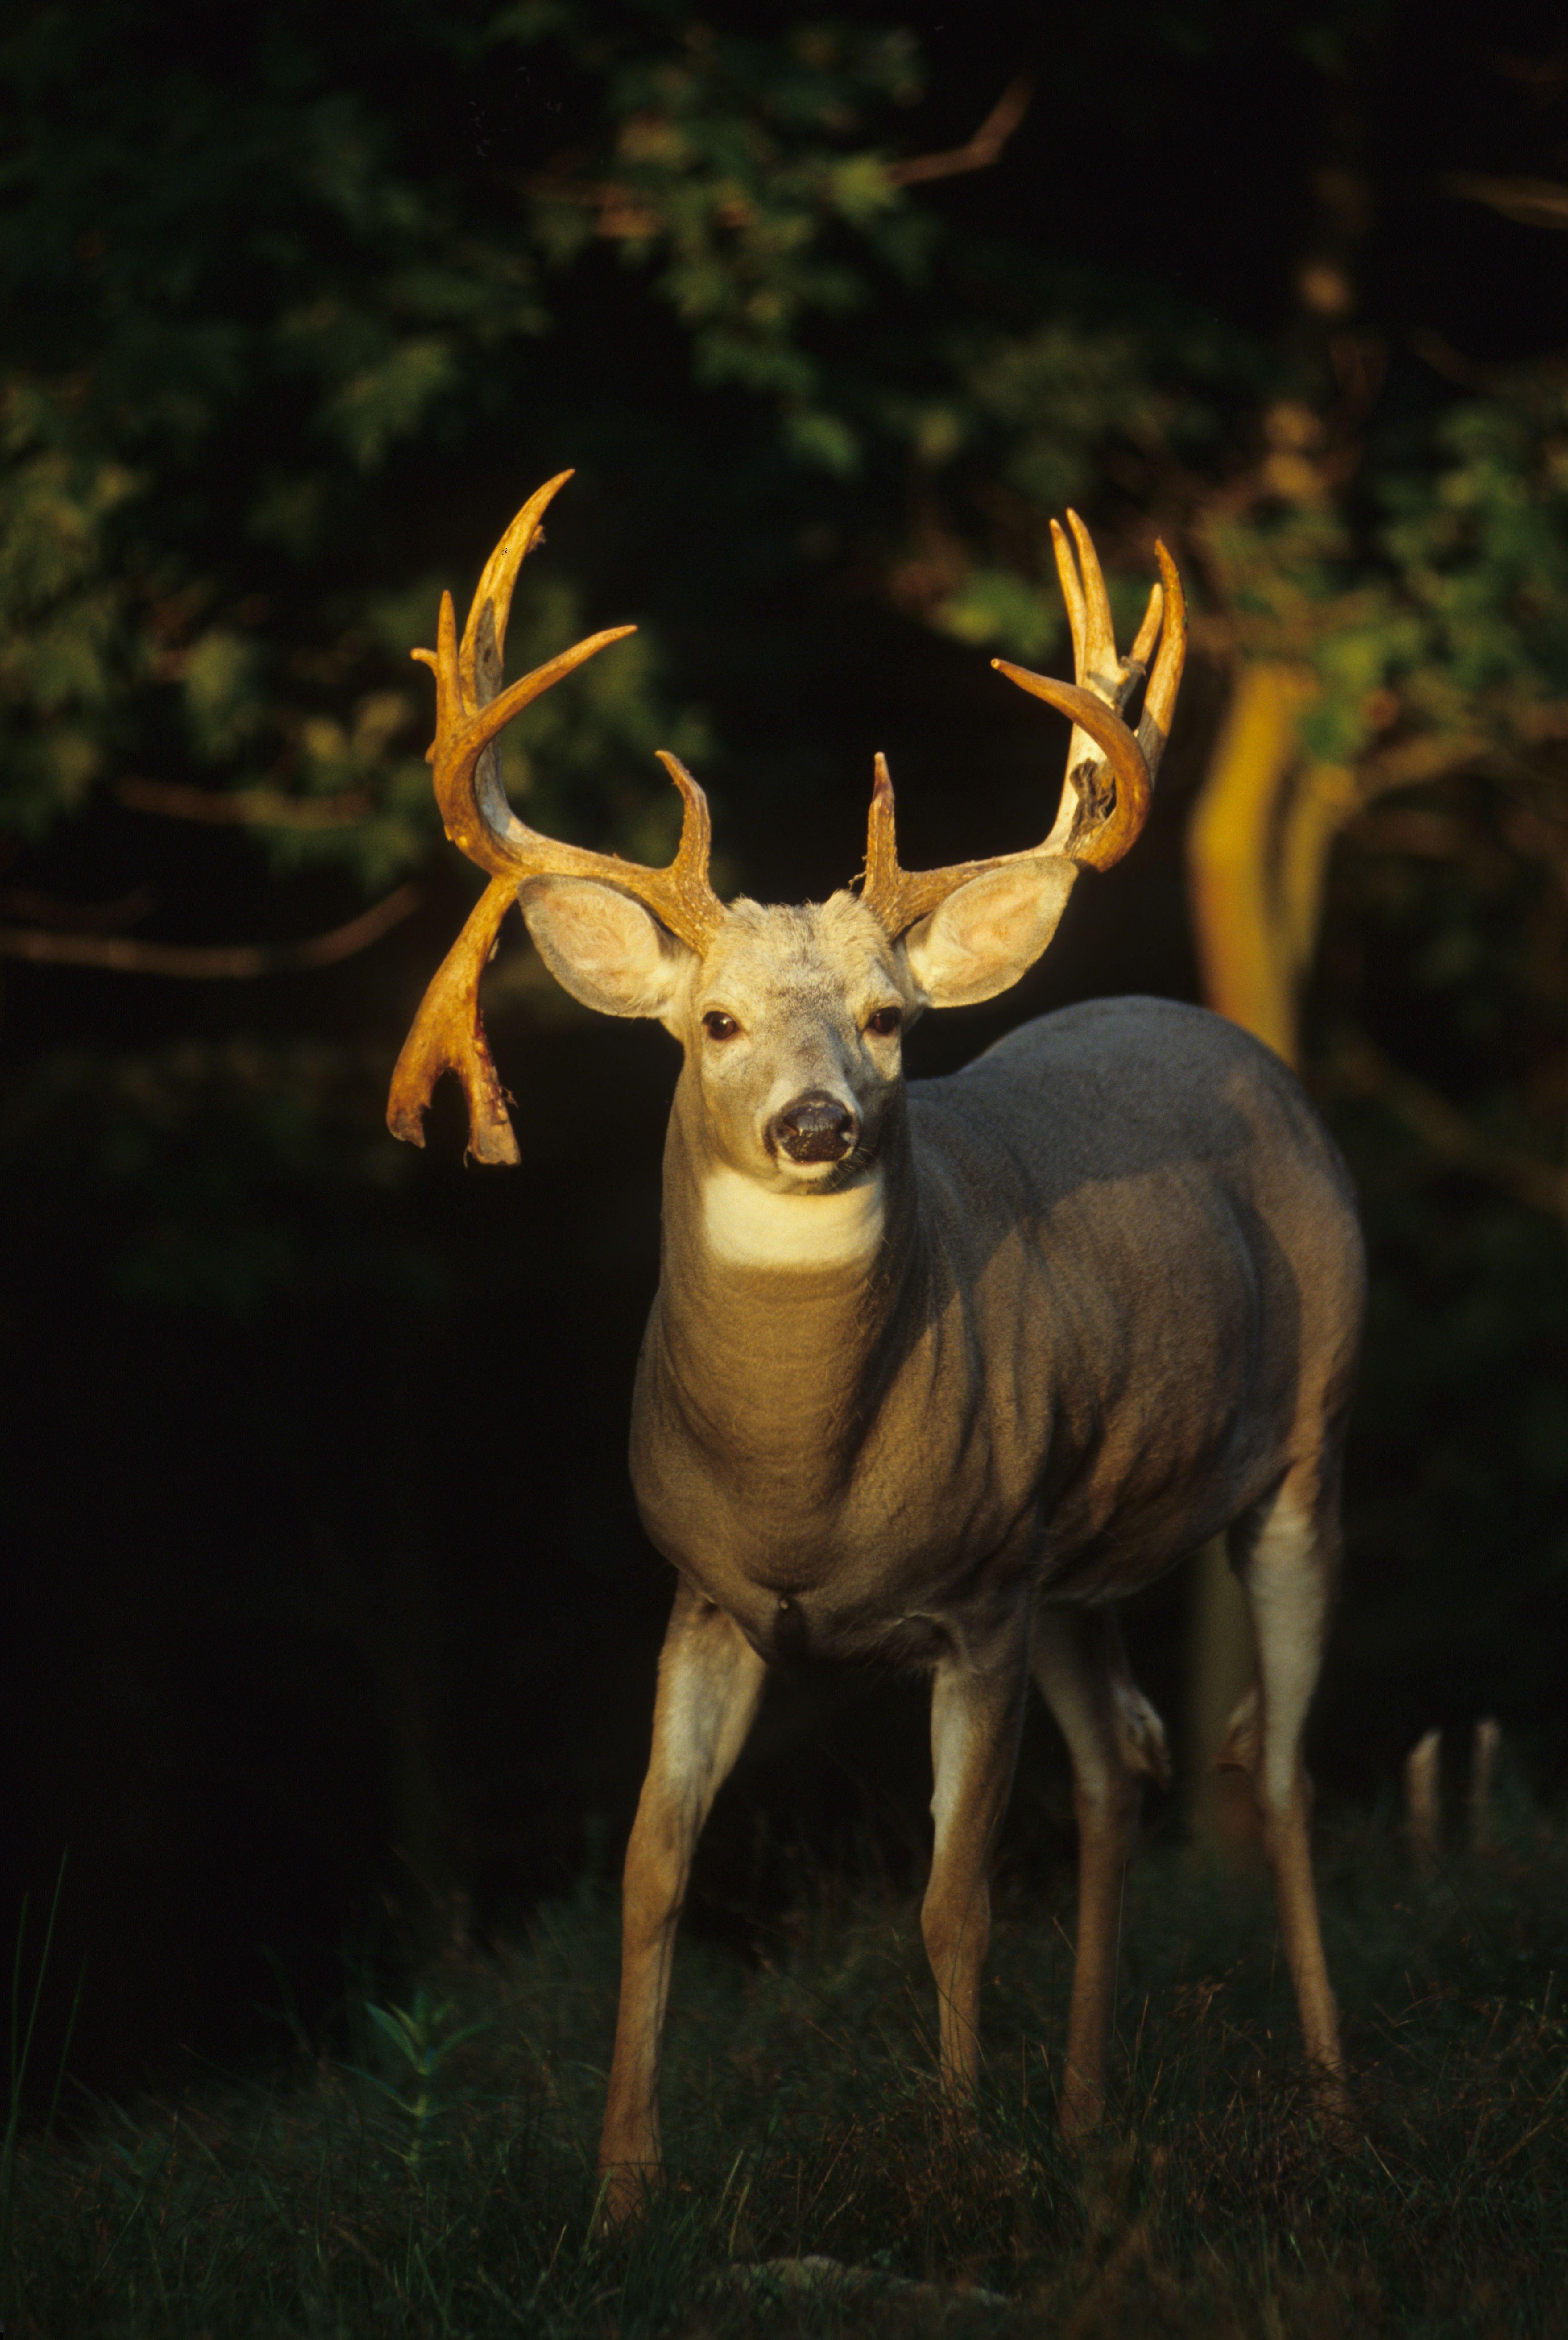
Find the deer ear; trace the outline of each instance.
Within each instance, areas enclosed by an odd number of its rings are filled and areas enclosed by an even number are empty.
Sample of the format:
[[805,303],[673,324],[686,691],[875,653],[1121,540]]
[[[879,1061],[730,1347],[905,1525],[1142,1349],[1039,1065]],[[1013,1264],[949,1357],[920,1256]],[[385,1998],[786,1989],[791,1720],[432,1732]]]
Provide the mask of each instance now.
[[1001,993],[1019,980],[1051,940],[1078,873],[1076,863],[1051,855],[1011,863],[968,881],[912,927],[905,940],[907,962],[923,1004],[938,1008],[979,1003]]
[[639,902],[607,885],[591,879],[547,876],[528,879],[518,888],[518,900],[534,943],[552,975],[569,994],[594,1010],[618,1016],[665,1018],[674,1006],[686,965],[696,956]]

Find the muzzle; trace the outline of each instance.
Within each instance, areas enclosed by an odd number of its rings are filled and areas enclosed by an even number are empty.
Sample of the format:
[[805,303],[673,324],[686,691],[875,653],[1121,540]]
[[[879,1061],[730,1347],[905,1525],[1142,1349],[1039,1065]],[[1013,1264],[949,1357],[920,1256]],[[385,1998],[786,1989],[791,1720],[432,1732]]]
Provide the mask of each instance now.
[[858,1119],[852,1109],[823,1090],[807,1091],[777,1112],[767,1127],[766,1140],[770,1152],[781,1153],[794,1163],[836,1162],[844,1158],[853,1147],[859,1134]]

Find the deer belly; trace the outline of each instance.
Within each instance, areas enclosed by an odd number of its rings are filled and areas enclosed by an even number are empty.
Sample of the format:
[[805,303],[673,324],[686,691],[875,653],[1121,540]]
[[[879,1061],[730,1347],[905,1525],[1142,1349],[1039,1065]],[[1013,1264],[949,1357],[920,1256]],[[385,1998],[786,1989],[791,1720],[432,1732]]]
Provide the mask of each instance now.
[[1230,1423],[1197,1455],[1165,1472],[1151,1470],[1142,1483],[1104,1482],[1093,1475],[1070,1490],[1046,1522],[1039,1581],[1053,1600],[1092,1603],[1126,1596],[1154,1581],[1232,1523],[1277,1485],[1285,1462],[1277,1439],[1258,1434],[1246,1418]]
[[728,1588],[728,1597],[718,1599],[709,1584],[697,1587],[733,1619],[760,1657],[771,1666],[786,1669],[817,1661],[872,1663],[910,1671],[929,1668],[963,1644],[965,1634],[938,1611],[900,1612],[881,1603],[841,1602],[819,1588],[797,1593],[780,1593],[746,1584]]

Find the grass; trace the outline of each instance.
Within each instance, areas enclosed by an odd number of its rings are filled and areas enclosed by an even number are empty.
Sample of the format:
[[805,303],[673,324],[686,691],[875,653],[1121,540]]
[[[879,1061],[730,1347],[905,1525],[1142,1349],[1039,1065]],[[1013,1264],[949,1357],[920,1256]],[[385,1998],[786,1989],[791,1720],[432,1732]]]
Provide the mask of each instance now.
[[1174,1845],[1135,1863],[1122,1943],[1116,2102],[1102,2139],[1080,2157],[1064,2150],[1054,2126],[1071,1900],[1010,1888],[1001,1895],[987,2019],[991,2064],[980,2138],[954,2137],[931,2085],[931,2002],[912,1901],[874,1883],[819,1879],[753,1958],[687,1939],[678,1958],[665,2077],[669,2188],[629,2242],[594,2241],[592,2155],[608,2050],[616,1954],[614,1899],[595,1890],[543,1914],[524,1944],[502,1956],[449,1959],[398,2004],[362,2017],[347,2055],[301,2056],[270,2082],[194,2087],[178,2101],[94,2108],[67,2136],[20,2133],[10,2167],[10,2259],[1,2271],[7,2340],[139,2340],[139,2335],[595,2335],[989,2333],[1094,2335],[1568,2335],[1568,2027],[1557,2011],[1568,1953],[1568,1837],[1522,1813],[1501,1848],[1421,1883],[1379,1822],[1324,1832],[1325,1915],[1366,2135],[1343,2155],[1320,2140],[1306,2103],[1267,1897],[1254,1882],[1206,1876]]

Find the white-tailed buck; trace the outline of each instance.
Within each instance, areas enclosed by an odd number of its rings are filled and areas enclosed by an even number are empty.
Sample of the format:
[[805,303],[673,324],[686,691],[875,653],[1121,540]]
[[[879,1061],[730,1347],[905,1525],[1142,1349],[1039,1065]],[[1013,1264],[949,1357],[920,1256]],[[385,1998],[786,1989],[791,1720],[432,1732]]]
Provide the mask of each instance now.
[[575,997],[610,1015],[658,1018],[684,1046],[665,1157],[662,1268],[635,1384],[630,1463],[643,1521],[678,1581],[659,1670],[651,1761],[626,1856],[620,2012],[601,2152],[610,2217],[633,2211],[661,2162],[656,2086],[675,1931],[700,1829],[748,1733],[769,1665],[810,1656],[899,1663],[931,1674],[934,1846],[922,1925],[937,1987],[942,2078],[961,2099],[975,2082],[991,1867],[1031,1677],[1063,1730],[1073,1769],[1080,1849],[1077,1950],[1060,2103],[1069,2132],[1091,2128],[1102,2110],[1118,1909],[1142,1775],[1166,1776],[1164,1731],[1129,1675],[1111,1607],[1222,1531],[1251,1602],[1257,1677],[1226,1751],[1251,1772],[1308,2060],[1326,2110],[1341,2118],[1340,2050],[1312,1882],[1302,1739],[1336,1576],[1340,1457],[1363,1306],[1362,1248],[1345,1170],[1295,1078],[1266,1047],[1209,1013],[1149,997],[1095,1001],[1029,1023],[956,1076],[904,1084],[902,1036],[923,1010],[985,1000],[1016,982],[1050,942],[1081,868],[1108,868],[1139,834],[1173,709],[1185,652],[1183,594],[1168,554],[1130,657],[1118,656],[1099,561],[1077,517],[1055,539],[1077,664],[1073,687],[996,664],[1074,723],[1056,825],[1039,849],[922,873],[899,868],[890,780],[878,759],[863,887],[800,908],[719,902],[709,882],[705,798],[674,758],[663,759],[685,801],[679,851],[660,871],[546,839],[514,817],[492,742],[518,709],[629,628],[595,635],[503,690],[501,654],[515,575],[565,474],[525,506],[485,569],[460,644],[449,596],[440,612],[432,764],[447,834],[491,881],[426,996],[393,1079],[390,1127],[418,1145],[432,1086],[449,1068],[464,1082],[478,1158],[518,1159],[478,1009],[478,981],[514,898],[548,968]]

